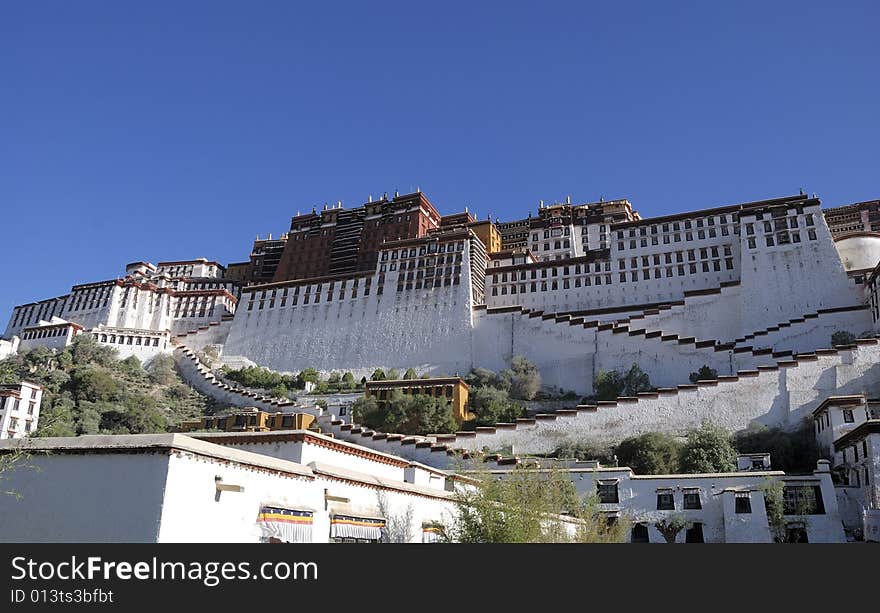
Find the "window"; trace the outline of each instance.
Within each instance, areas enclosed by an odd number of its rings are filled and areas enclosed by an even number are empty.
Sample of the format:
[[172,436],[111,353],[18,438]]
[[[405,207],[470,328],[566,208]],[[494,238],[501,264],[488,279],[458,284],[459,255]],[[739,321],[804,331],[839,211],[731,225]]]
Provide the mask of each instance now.
[[695,522],[686,529],[685,538],[685,543],[705,543],[702,528],[702,523]]
[[615,479],[614,481],[600,481],[597,483],[599,502],[604,504],[619,503],[618,488],[618,483]]
[[804,524],[788,524],[786,527],[786,543],[808,543],[808,537]]
[[843,412],[844,422],[847,423],[854,423],[854,418],[853,411],[850,409],[844,409]]
[[689,509],[694,510],[702,508],[701,503],[700,494],[699,490],[686,490],[684,493],[684,509],[688,510]]
[[631,535],[631,543],[649,543],[649,534],[647,524],[638,523],[633,525]]
[[783,489],[783,500],[784,508],[783,513],[786,515],[803,515],[824,514],[825,512],[820,486],[804,486],[800,485],[796,486],[785,485]]
[[735,495],[735,513],[752,513],[751,507],[750,494],[749,492],[737,492]]
[[674,500],[672,491],[658,491],[657,496],[657,510],[675,510]]

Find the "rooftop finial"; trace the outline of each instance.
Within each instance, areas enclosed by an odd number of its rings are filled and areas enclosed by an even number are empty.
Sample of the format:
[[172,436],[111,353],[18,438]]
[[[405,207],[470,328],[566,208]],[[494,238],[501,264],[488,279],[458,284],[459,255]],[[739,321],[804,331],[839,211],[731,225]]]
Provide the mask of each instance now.
[[571,197],[569,194],[566,198],[566,204],[571,204]]

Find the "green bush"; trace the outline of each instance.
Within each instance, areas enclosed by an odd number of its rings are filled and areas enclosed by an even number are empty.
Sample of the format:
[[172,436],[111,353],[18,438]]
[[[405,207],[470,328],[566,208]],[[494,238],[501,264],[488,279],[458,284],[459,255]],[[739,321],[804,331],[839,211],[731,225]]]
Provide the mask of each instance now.
[[716,369],[713,369],[706,365],[704,365],[697,371],[690,374],[689,377],[690,382],[694,384],[701,380],[712,380],[717,379],[718,373]]
[[736,466],[736,451],[732,445],[730,436],[727,431],[704,421],[702,426],[689,432],[681,454],[680,467],[683,473],[705,473],[728,472],[735,470]]
[[573,459],[581,461],[588,460],[597,460],[604,465],[613,465],[615,461],[615,454],[613,449],[607,444],[596,441],[582,441],[568,441],[553,451],[549,456],[561,459]]
[[469,422],[469,426],[489,426],[498,423],[510,423],[525,415],[524,407],[512,399],[505,390],[489,386],[472,388],[469,390],[468,410],[475,415],[475,419]]
[[805,420],[798,429],[791,431],[763,426],[738,432],[734,438],[734,446],[739,453],[759,453],[770,452],[773,470],[781,470],[790,474],[810,474],[815,470],[817,461],[827,455],[827,451],[821,449],[816,440],[812,420]]
[[837,331],[832,334],[831,339],[832,346],[845,345],[849,345],[853,343],[856,339],[855,335],[847,331]]
[[511,367],[501,373],[500,377],[507,382],[504,386],[508,391],[510,397],[520,400],[532,400],[541,388],[541,376],[536,366],[522,356],[514,356],[511,361]]
[[625,439],[616,448],[616,453],[619,465],[631,467],[635,473],[643,475],[666,474],[672,474],[679,471],[679,461],[683,445],[676,438],[669,434],[658,432],[651,432]]
[[[483,543],[626,542],[631,525],[625,516],[616,522],[609,522],[602,513],[596,496],[580,497],[572,481],[564,474],[557,471],[546,473],[530,470],[515,470],[501,480],[488,473],[475,475],[476,487],[457,490],[453,499],[457,512],[451,525],[446,528],[446,540],[454,542]],[[567,526],[576,527],[570,531]]]
[[80,434],[119,433],[149,433],[162,432],[181,421],[196,418],[215,409],[213,402],[185,385],[175,371],[173,359],[168,356],[157,356],[144,368],[137,358],[118,359],[116,350],[99,344],[89,335],[81,335],[68,347],[58,353],[42,348],[12,356],[0,362],[0,383],[16,383],[23,379],[35,380],[44,390],[38,426],[33,436],[70,436]]
[[650,391],[652,388],[649,377],[635,362],[626,373],[615,371],[598,371],[593,383],[596,399],[606,401],[614,400],[621,396],[635,396],[641,392]]
[[457,429],[457,425],[452,415],[451,408],[445,399],[424,395],[404,394],[398,390],[394,390],[389,400],[383,407],[371,396],[358,399],[352,405],[352,417],[355,422],[370,429],[391,433],[410,434],[450,433]]

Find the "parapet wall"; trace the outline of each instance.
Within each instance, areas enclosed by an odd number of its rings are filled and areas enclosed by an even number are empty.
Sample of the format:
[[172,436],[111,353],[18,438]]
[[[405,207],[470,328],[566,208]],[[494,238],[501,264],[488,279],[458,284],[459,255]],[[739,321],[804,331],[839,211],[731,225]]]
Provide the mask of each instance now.
[[795,428],[824,400],[833,395],[856,393],[880,394],[880,343],[875,339],[863,339],[850,346],[822,350],[777,361],[768,359],[768,364],[694,385],[686,384],[625,398],[519,419],[515,422],[446,435],[408,436],[376,432],[325,414],[318,419],[324,432],[346,440],[440,468],[454,467],[462,461],[461,453],[505,450],[527,455],[548,453],[567,443],[580,441],[617,442],[627,437],[651,431],[662,431],[680,435],[707,420],[733,432],[757,424]]

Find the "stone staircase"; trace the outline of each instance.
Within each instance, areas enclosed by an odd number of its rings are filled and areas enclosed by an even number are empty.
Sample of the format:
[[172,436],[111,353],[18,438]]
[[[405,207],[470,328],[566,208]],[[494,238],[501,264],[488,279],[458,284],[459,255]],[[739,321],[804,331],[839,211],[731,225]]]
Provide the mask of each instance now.
[[243,387],[222,381],[214,375],[210,368],[201,362],[195,352],[187,346],[179,345],[174,348],[173,355],[178,366],[178,370],[187,383],[195,389],[221,403],[238,408],[253,407],[270,412],[298,412],[307,413],[317,416],[322,413],[322,409],[316,406],[306,407],[289,400],[281,400],[256,393]]
[[856,335],[870,330],[872,326],[870,307],[865,304],[851,306],[823,309],[796,317],[734,340],[737,346],[758,346],[795,351],[804,351],[808,348],[829,343],[833,333],[839,330],[848,331]]

